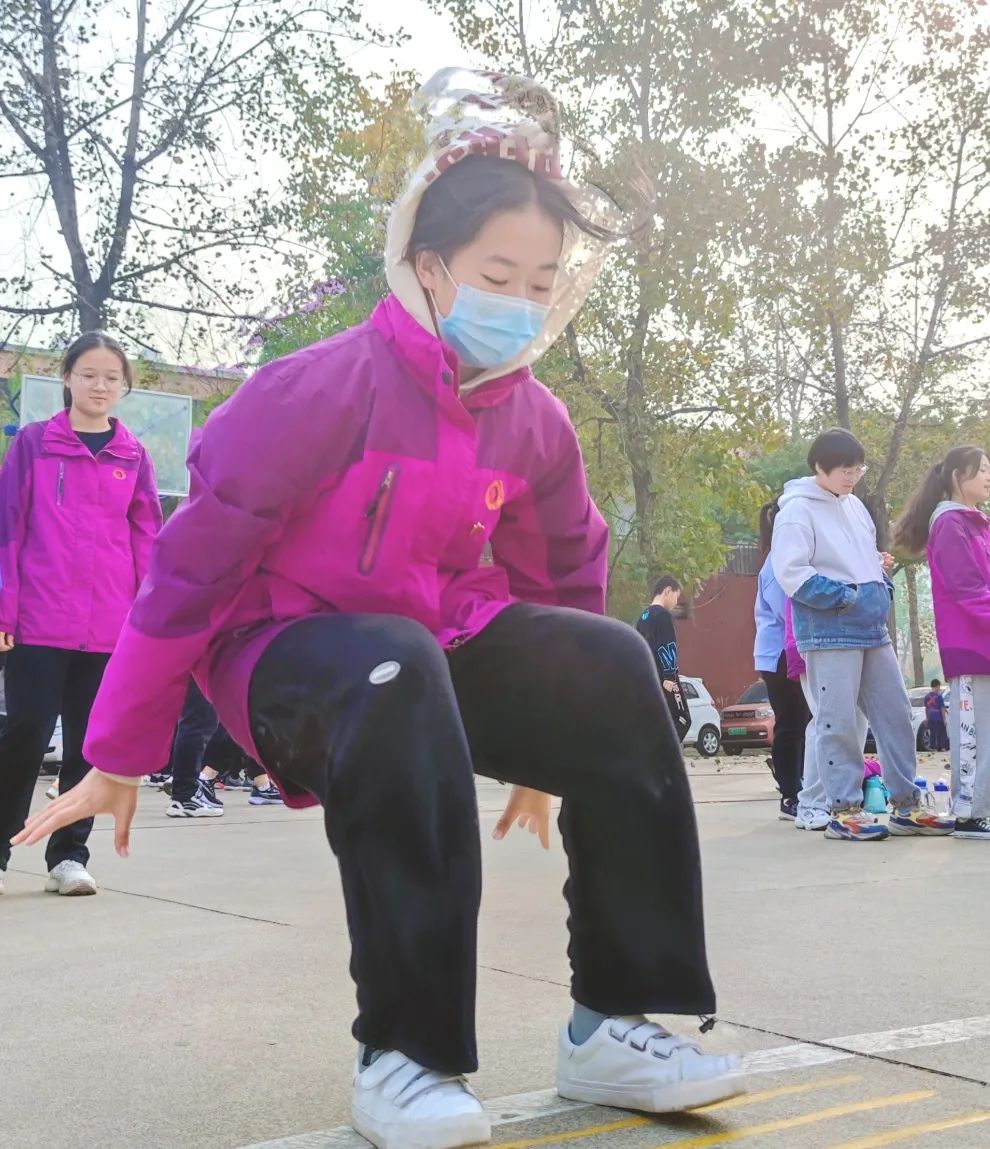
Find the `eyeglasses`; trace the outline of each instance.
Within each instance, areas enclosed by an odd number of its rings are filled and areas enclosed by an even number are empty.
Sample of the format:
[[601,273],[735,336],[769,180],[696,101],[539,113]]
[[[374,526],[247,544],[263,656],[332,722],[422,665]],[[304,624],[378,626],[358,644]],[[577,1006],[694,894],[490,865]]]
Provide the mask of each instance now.
[[841,467],[837,469],[844,478],[853,479],[860,479],[866,474],[869,469],[868,465],[864,464],[850,467]]
[[111,375],[102,375],[92,372],[83,372],[79,373],[73,372],[72,376],[90,388],[94,388],[100,383],[107,391],[113,393],[120,391],[124,384],[123,376]]

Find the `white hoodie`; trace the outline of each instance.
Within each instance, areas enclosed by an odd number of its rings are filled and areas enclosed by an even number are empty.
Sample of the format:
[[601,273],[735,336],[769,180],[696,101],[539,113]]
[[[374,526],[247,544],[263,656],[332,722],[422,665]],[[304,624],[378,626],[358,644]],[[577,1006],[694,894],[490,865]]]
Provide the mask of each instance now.
[[811,476],[787,483],[779,502],[780,508],[774,523],[771,557],[775,577],[789,598],[817,574],[845,584],[860,584],[883,582],[883,572],[877,548],[875,526],[864,504],[854,495],[836,496],[825,490]]

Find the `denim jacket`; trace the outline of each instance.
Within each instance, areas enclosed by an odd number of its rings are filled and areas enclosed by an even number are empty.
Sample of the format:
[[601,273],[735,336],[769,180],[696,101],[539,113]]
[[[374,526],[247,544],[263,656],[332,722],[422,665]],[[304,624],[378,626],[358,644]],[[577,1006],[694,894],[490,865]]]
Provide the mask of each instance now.
[[798,649],[802,654],[811,651],[829,649],[862,649],[887,645],[890,641],[887,624],[892,596],[892,584],[888,581],[849,585],[817,574],[798,589],[793,598],[793,627]]

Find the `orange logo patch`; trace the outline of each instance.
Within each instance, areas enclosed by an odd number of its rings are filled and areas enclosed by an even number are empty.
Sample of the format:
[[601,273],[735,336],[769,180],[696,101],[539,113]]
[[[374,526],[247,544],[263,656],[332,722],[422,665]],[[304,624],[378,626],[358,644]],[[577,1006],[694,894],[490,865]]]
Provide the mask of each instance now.
[[118,480],[124,480],[126,477],[126,472],[123,470],[118,468],[114,469],[112,473],[114,478]]
[[489,486],[486,491],[485,502],[488,509],[494,511],[499,509],[504,505],[505,499],[505,490],[504,483],[500,480],[495,480]]

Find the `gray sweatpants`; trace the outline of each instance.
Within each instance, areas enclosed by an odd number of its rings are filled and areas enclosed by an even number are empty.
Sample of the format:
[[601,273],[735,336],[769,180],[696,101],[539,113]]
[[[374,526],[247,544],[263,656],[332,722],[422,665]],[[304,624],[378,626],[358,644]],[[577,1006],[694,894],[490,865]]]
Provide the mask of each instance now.
[[833,812],[862,807],[863,799],[864,757],[856,706],[866,714],[877,743],[883,775],[894,805],[915,805],[921,796],[915,786],[917,762],[910,703],[892,646],[888,645],[863,649],[816,650],[804,653],[810,690],[815,699],[815,739],[817,764],[828,807]]
[[[800,683],[811,714],[811,718],[806,733],[802,786],[798,799],[798,817],[807,817],[816,812],[830,813],[830,807],[826,796],[824,784],[820,776],[817,757],[817,704],[806,674],[801,676]],[[868,728],[868,721],[862,710],[857,707],[855,714],[857,726],[857,741],[860,746],[865,745]]]
[[950,680],[949,728],[952,774],[951,783],[953,816],[962,819],[990,817],[990,676],[965,676]]

